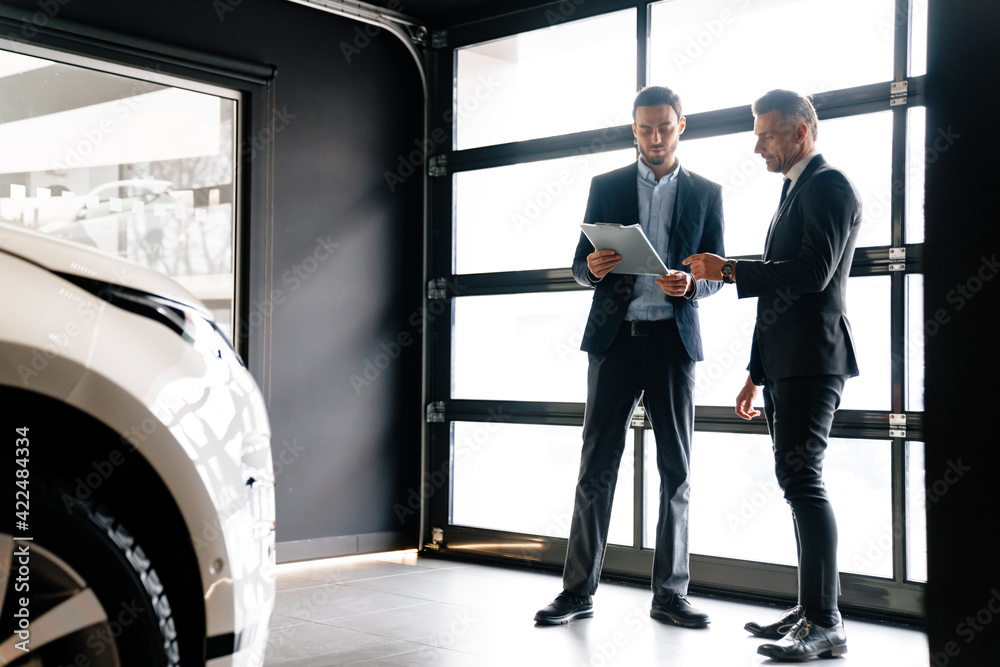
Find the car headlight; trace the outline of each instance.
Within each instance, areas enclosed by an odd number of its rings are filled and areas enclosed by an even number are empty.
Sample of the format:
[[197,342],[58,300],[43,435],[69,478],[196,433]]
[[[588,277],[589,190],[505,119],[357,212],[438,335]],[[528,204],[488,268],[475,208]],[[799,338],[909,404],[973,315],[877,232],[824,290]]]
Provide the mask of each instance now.
[[81,288],[121,309],[155,321],[167,327],[208,356],[221,357],[221,347],[231,352],[241,365],[245,365],[231,343],[214,321],[184,304],[159,296],[115,284],[67,274],[58,274],[63,278]]

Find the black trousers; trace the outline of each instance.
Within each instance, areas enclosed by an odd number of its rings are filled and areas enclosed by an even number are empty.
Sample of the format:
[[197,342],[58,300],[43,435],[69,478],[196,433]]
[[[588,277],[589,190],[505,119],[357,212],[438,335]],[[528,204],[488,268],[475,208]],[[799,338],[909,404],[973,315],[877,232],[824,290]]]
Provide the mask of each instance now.
[[659,505],[652,583],[654,594],[686,594],[689,581],[688,522],[690,456],[694,416],[694,363],[687,354],[673,321],[659,324],[658,336],[633,336],[627,321],[606,353],[589,355],[588,390],[584,423],[581,462],[563,577],[564,590],[590,596],[596,591],[605,554],[614,493],[631,414],[641,397],[656,438],[658,471],[660,476]]
[[838,534],[836,520],[822,477],[823,464],[835,411],[838,407],[846,378],[838,375],[794,377],[775,380],[766,378],[763,392],[765,416],[773,444],[777,480],[792,511],[798,552],[798,602],[808,610],[835,611],[840,590],[837,556]]

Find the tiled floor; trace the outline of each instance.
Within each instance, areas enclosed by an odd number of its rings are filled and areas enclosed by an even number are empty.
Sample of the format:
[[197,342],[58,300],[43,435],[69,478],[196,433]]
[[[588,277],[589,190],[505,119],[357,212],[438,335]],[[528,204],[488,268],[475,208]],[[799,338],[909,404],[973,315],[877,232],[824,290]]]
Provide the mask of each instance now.
[[[692,667],[738,667],[773,663],[755,653],[760,642],[741,629],[747,620],[772,620],[780,609],[691,595],[692,603],[712,616],[710,629],[694,630],[666,626],[649,618],[650,592],[640,587],[603,583],[595,597],[595,616],[558,627],[535,627],[531,617],[561,590],[560,578],[555,575],[416,557],[414,552],[395,553],[284,565],[278,567],[278,592],[265,663],[269,667],[321,667],[337,665],[373,665],[475,667],[488,665],[602,667],[610,665]],[[927,639],[920,631],[846,619],[849,653],[839,661],[822,661],[822,665],[858,667],[904,667],[928,665]]]

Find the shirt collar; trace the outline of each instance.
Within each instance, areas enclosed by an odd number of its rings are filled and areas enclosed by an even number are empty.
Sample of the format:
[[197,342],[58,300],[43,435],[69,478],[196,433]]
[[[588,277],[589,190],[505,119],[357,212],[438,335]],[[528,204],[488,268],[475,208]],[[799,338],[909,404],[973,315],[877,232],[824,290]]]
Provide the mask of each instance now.
[[643,160],[641,156],[637,159],[639,176],[644,180],[654,184],[659,183],[668,183],[678,178],[680,170],[679,159],[674,169],[663,177],[660,181],[657,181],[651,169]]
[[785,177],[791,181],[789,188],[789,194],[794,187],[797,181],[809,163],[815,156],[819,155],[819,151],[815,150],[805,156],[793,165],[785,175]]

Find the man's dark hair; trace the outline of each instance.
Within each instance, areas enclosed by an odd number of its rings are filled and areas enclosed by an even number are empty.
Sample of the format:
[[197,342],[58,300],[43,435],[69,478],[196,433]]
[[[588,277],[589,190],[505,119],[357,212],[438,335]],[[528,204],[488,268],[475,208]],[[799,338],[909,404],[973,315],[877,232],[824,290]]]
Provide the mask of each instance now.
[[636,115],[636,111],[639,106],[655,106],[666,104],[672,107],[675,111],[679,120],[683,116],[680,97],[675,92],[668,88],[661,86],[652,86],[641,89],[637,94],[633,104],[632,118],[634,122]]
[[805,123],[813,141],[816,141],[818,133],[818,118],[810,97],[803,96],[796,92],[788,90],[776,89],[766,93],[754,102],[752,106],[752,112],[755,117],[773,111],[778,111],[784,120],[791,120]]

